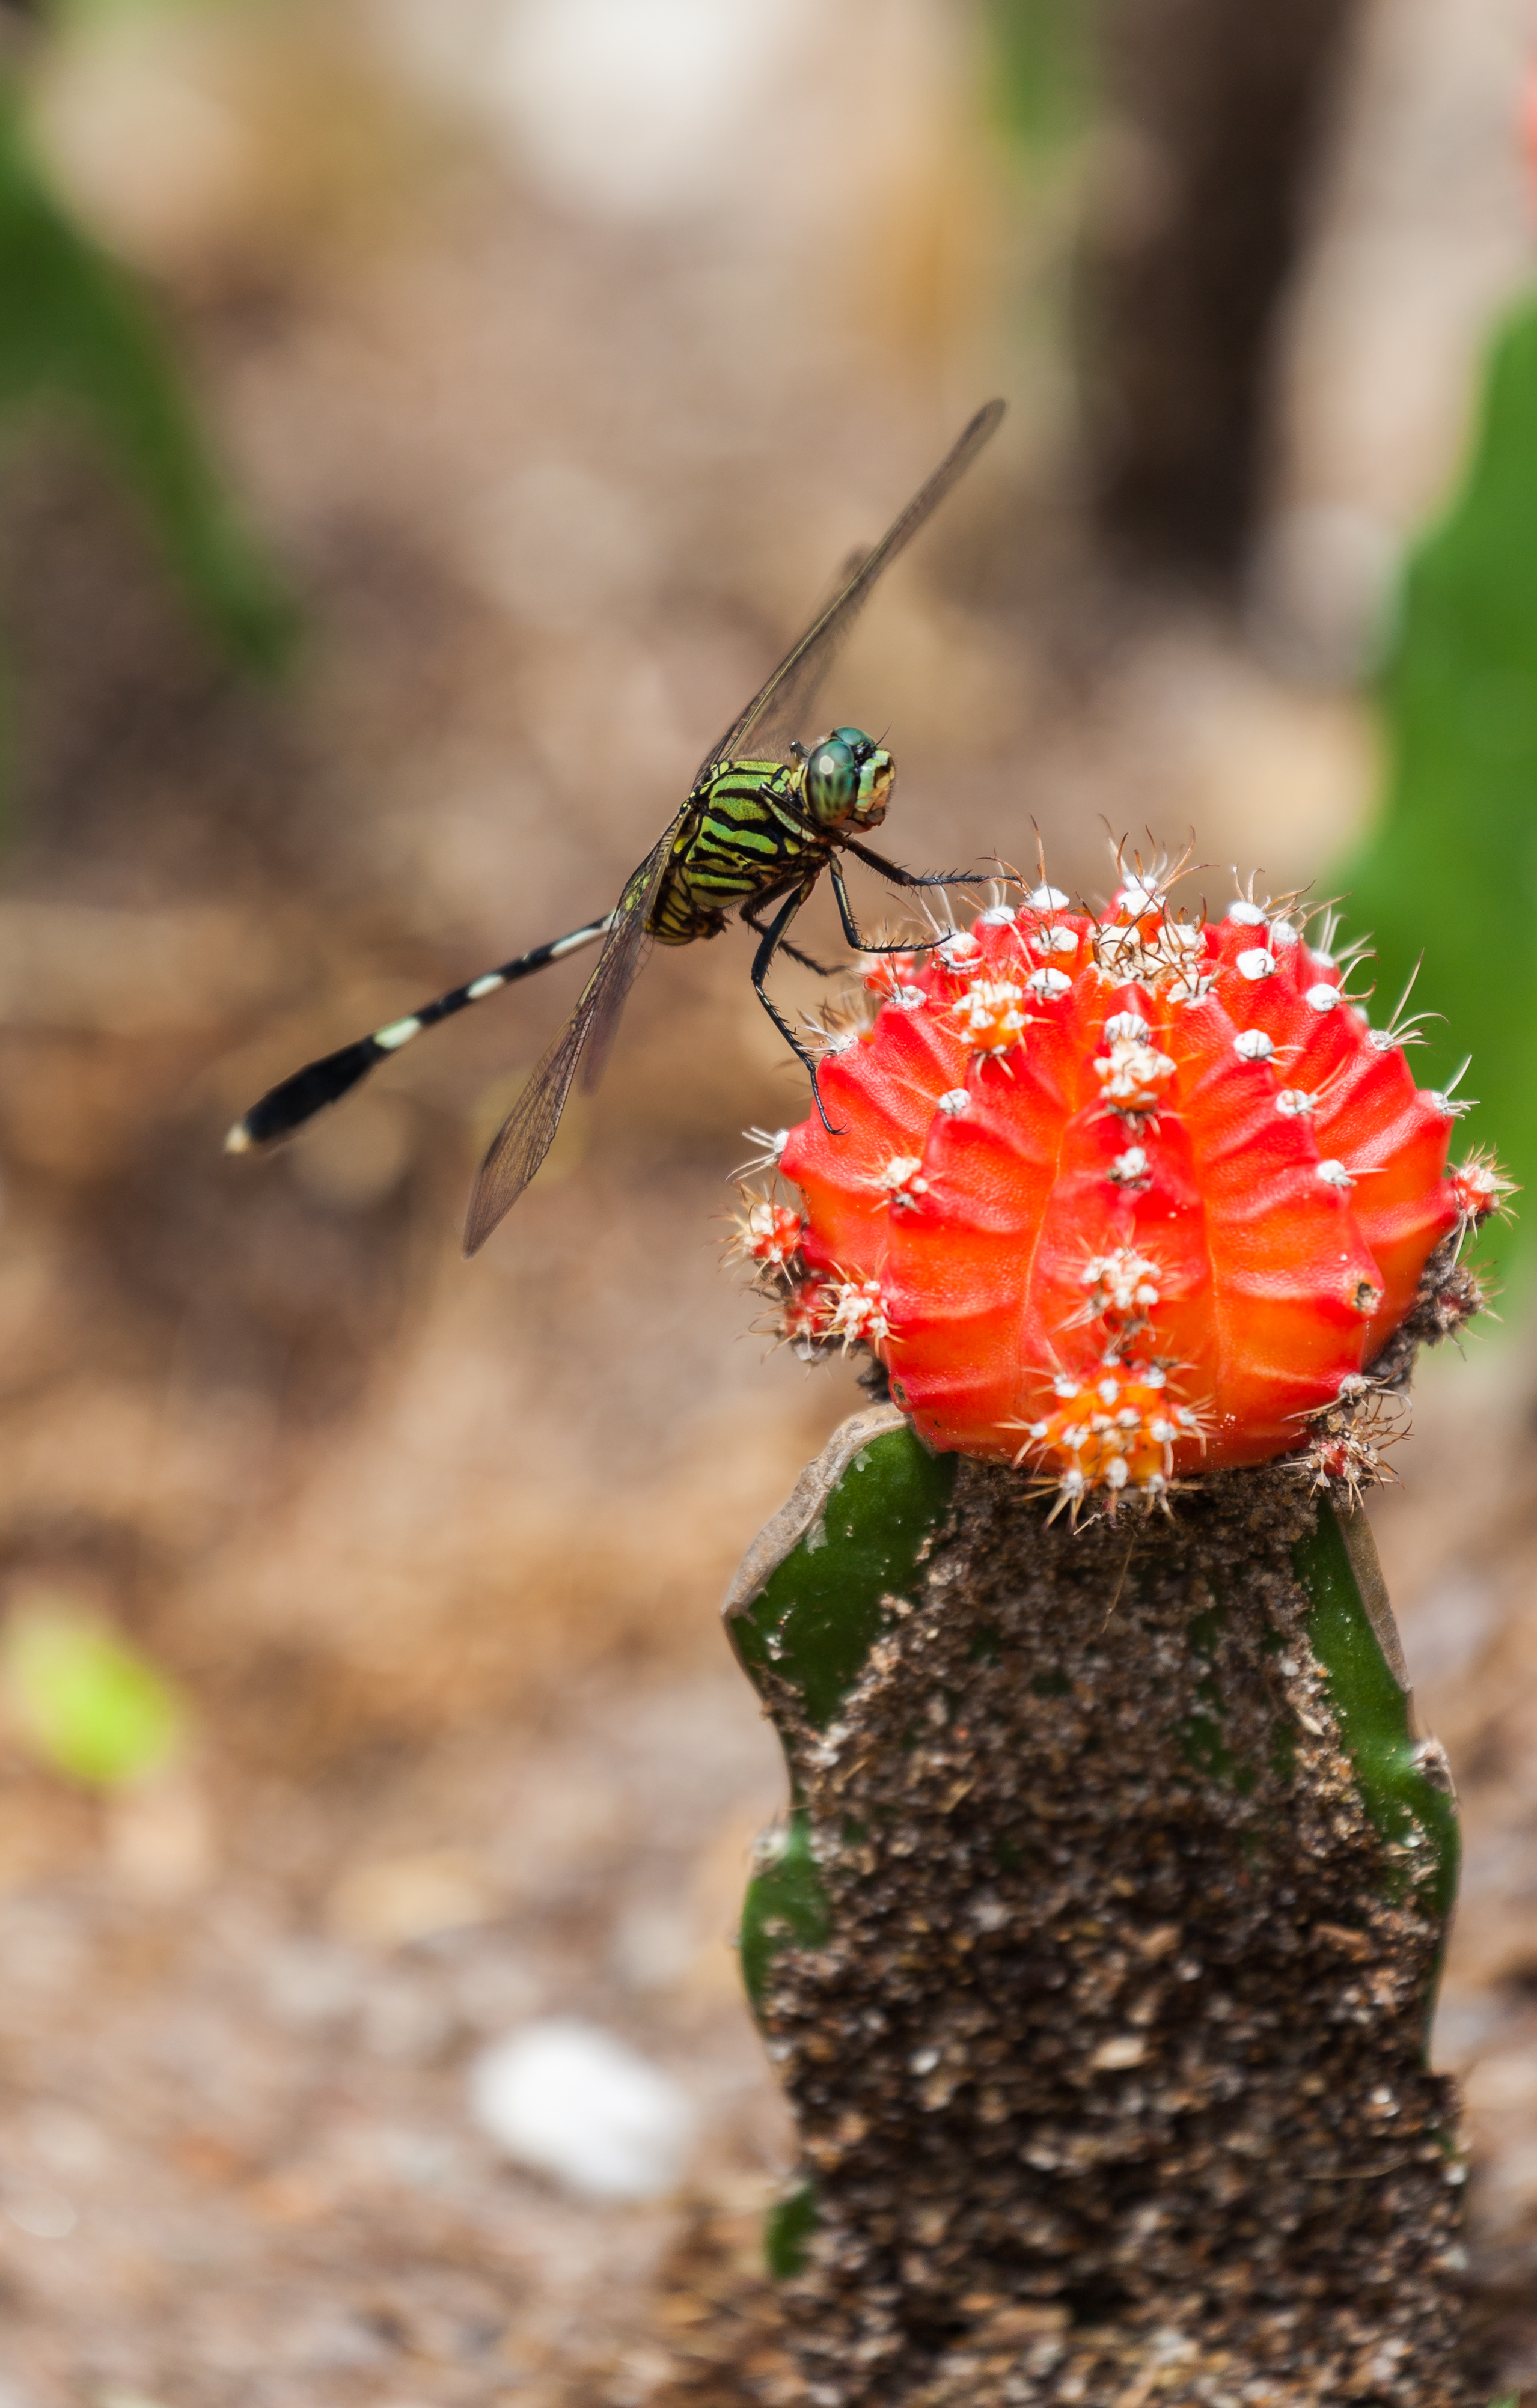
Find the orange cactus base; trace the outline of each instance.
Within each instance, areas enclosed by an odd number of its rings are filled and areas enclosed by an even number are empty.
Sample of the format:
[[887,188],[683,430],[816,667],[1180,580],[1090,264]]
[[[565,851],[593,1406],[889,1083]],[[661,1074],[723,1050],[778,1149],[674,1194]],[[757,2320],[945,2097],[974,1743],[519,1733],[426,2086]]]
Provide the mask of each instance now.
[[1485,1162],[1446,1169],[1456,1103],[1415,1086],[1401,1030],[1372,1030],[1329,950],[1309,944],[1290,920],[1241,898],[1219,924],[1177,918],[1156,882],[1134,878],[1098,919],[1044,885],[1017,904],[1000,901],[933,949],[873,960],[865,980],[879,1004],[872,1025],[831,1037],[818,1072],[828,1128],[814,1111],[783,1140],[778,1167],[805,1200],[798,1232],[785,1206],[751,1198],[742,1250],[773,1268],[783,1331],[810,1349],[861,1342],[889,1369],[893,1395],[931,1446],[1028,1465],[1071,1506],[1133,1490],[1156,1499],[1181,1473],[1268,1459],[1309,1441],[1310,1419],[1364,1393],[1363,1372],[1408,1314],[1431,1250],[1496,1207],[1505,1185]]

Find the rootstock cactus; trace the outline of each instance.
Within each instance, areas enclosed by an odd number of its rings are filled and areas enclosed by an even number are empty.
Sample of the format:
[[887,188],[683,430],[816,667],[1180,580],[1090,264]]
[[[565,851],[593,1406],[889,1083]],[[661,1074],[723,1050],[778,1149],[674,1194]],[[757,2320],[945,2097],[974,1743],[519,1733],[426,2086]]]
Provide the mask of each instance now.
[[1353,1491],[1377,1474],[1416,1343],[1457,1329],[1482,1299],[1459,1256],[1467,1233],[1499,1205],[1508,1185],[1487,1159],[1446,1168],[1458,1101],[1416,1086],[1407,1056],[1412,1022],[1374,1028],[1345,982],[1356,956],[1334,953],[1332,913],[1307,937],[1295,910],[1240,896],[1216,922],[1175,911],[1167,875],[1137,871],[1096,917],[1054,887],[1009,888],[933,949],[871,959],[864,977],[874,1016],[828,1033],[818,1076],[824,1108],[770,1145],[768,1157],[803,1201],[748,1196],[739,1239],[775,1300],[775,1326],[805,1354],[862,1347],[887,1369],[893,1397],[931,1448],[1011,1461],[1034,1472],[1072,1513],[1134,1495],[1157,1503],[1184,1475],[1296,1453],[1315,1482]]

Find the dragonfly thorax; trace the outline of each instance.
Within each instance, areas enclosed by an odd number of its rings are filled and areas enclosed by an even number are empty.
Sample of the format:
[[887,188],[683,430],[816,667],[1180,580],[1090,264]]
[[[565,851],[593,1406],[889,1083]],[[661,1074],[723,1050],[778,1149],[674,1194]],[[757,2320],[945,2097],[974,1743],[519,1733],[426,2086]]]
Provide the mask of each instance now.
[[808,811],[819,827],[830,830],[848,824],[868,830],[882,824],[896,769],[892,757],[861,729],[840,726],[812,749],[803,761],[804,796]]

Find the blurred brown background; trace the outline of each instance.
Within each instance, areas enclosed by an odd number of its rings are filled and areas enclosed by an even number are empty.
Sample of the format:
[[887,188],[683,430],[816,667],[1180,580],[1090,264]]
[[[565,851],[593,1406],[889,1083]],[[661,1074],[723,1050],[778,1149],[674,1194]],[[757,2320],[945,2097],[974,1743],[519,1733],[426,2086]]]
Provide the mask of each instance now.
[[[1214,904],[1235,862],[1278,892],[1314,877],[1371,810],[1375,735],[1358,681],[1393,558],[1453,476],[1489,317],[1532,268],[1516,112],[1537,31],[1534,0],[1313,0],[1256,33],[1214,0],[1117,0],[1095,28],[1099,99],[1077,89],[1074,12],[888,0],[212,0],[85,10],[31,69],[46,160],[79,218],[152,284],[245,508],[303,604],[306,637],[285,680],[242,679],[193,623],[130,502],[63,426],[10,452],[0,497],[0,611],[10,652],[12,838],[0,909],[0,1467],[7,1603],[64,1596],[102,1612],[185,1688],[197,1738],[172,1773],[102,1799],[0,1747],[0,2408],[382,2408],[772,2396],[774,2358],[753,2310],[754,2229],[787,2139],[728,1946],[752,1836],[781,1801],[778,1759],[714,1622],[728,1570],[856,1391],[746,1335],[753,1310],[717,1258],[741,1128],[800,1117],[804,1088],[753,999],[741,936],[652,963],[605,1087],[483,1258],[461,1262],[457,1228],[474,1156],[577,990],[558,969],[429,1039],[271,1162],[221,1159],[227,1122],[297,1062],[604,907],[851,545],[876,534],[981,399],[1009,394],[1004,433],[874,606],[826,701],[898,753],[890,849],[918,867],[1044,854],[1059,883],[1104,888],[1107,829],[1194,843]],[[1502,2379],[1537,2372],[1537,1664],[1531,1386],[1516,1328],[1431,1371],[1379,1526],[1427,1715],[1451,1746],[1468,1808],[1469,1877],[1440,2044],[1468,2077],[1475,2133],[1474,2276]],[[466,2070],[509,2033],[574,2015],[625,2042],[679,2088],[697,2132],[681,2181],[613,2204],[510,2163],[469,2106]],[[1057,122],[1010,100],[1041,36]],[[719,2331],[740,2315],[738,2372],[721,2371]]]

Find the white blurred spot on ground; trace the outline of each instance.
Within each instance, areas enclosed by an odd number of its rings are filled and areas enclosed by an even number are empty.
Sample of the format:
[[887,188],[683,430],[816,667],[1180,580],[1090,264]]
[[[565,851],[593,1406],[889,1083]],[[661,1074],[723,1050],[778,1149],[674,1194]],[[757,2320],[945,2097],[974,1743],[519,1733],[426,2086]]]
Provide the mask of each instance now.
[[22,2182],[7,2185],[3,2203],[5,2214],[17,2229],[33,2237],[51,2241],[67,2239],[74,2231],[79,2219],[73,2204],[60,2193],[47,2186]]
[[620,216],[669,212],[719,198],[722,173],[800,14],[799,0],[511,0],[493,51],[492,72],[510,123],[533,171],[558,198]]
[[528,2027],[482,2053],[469,2071],[469,2103],[474,2118],[515,2162],[551,2175],[575,2192],[613,2200],[639,2200],[664,2196],[682,2172],[697,2123],[692,2104],[678,2085],[630,2048],[599,2028],[574,2018],[553,2018]]

